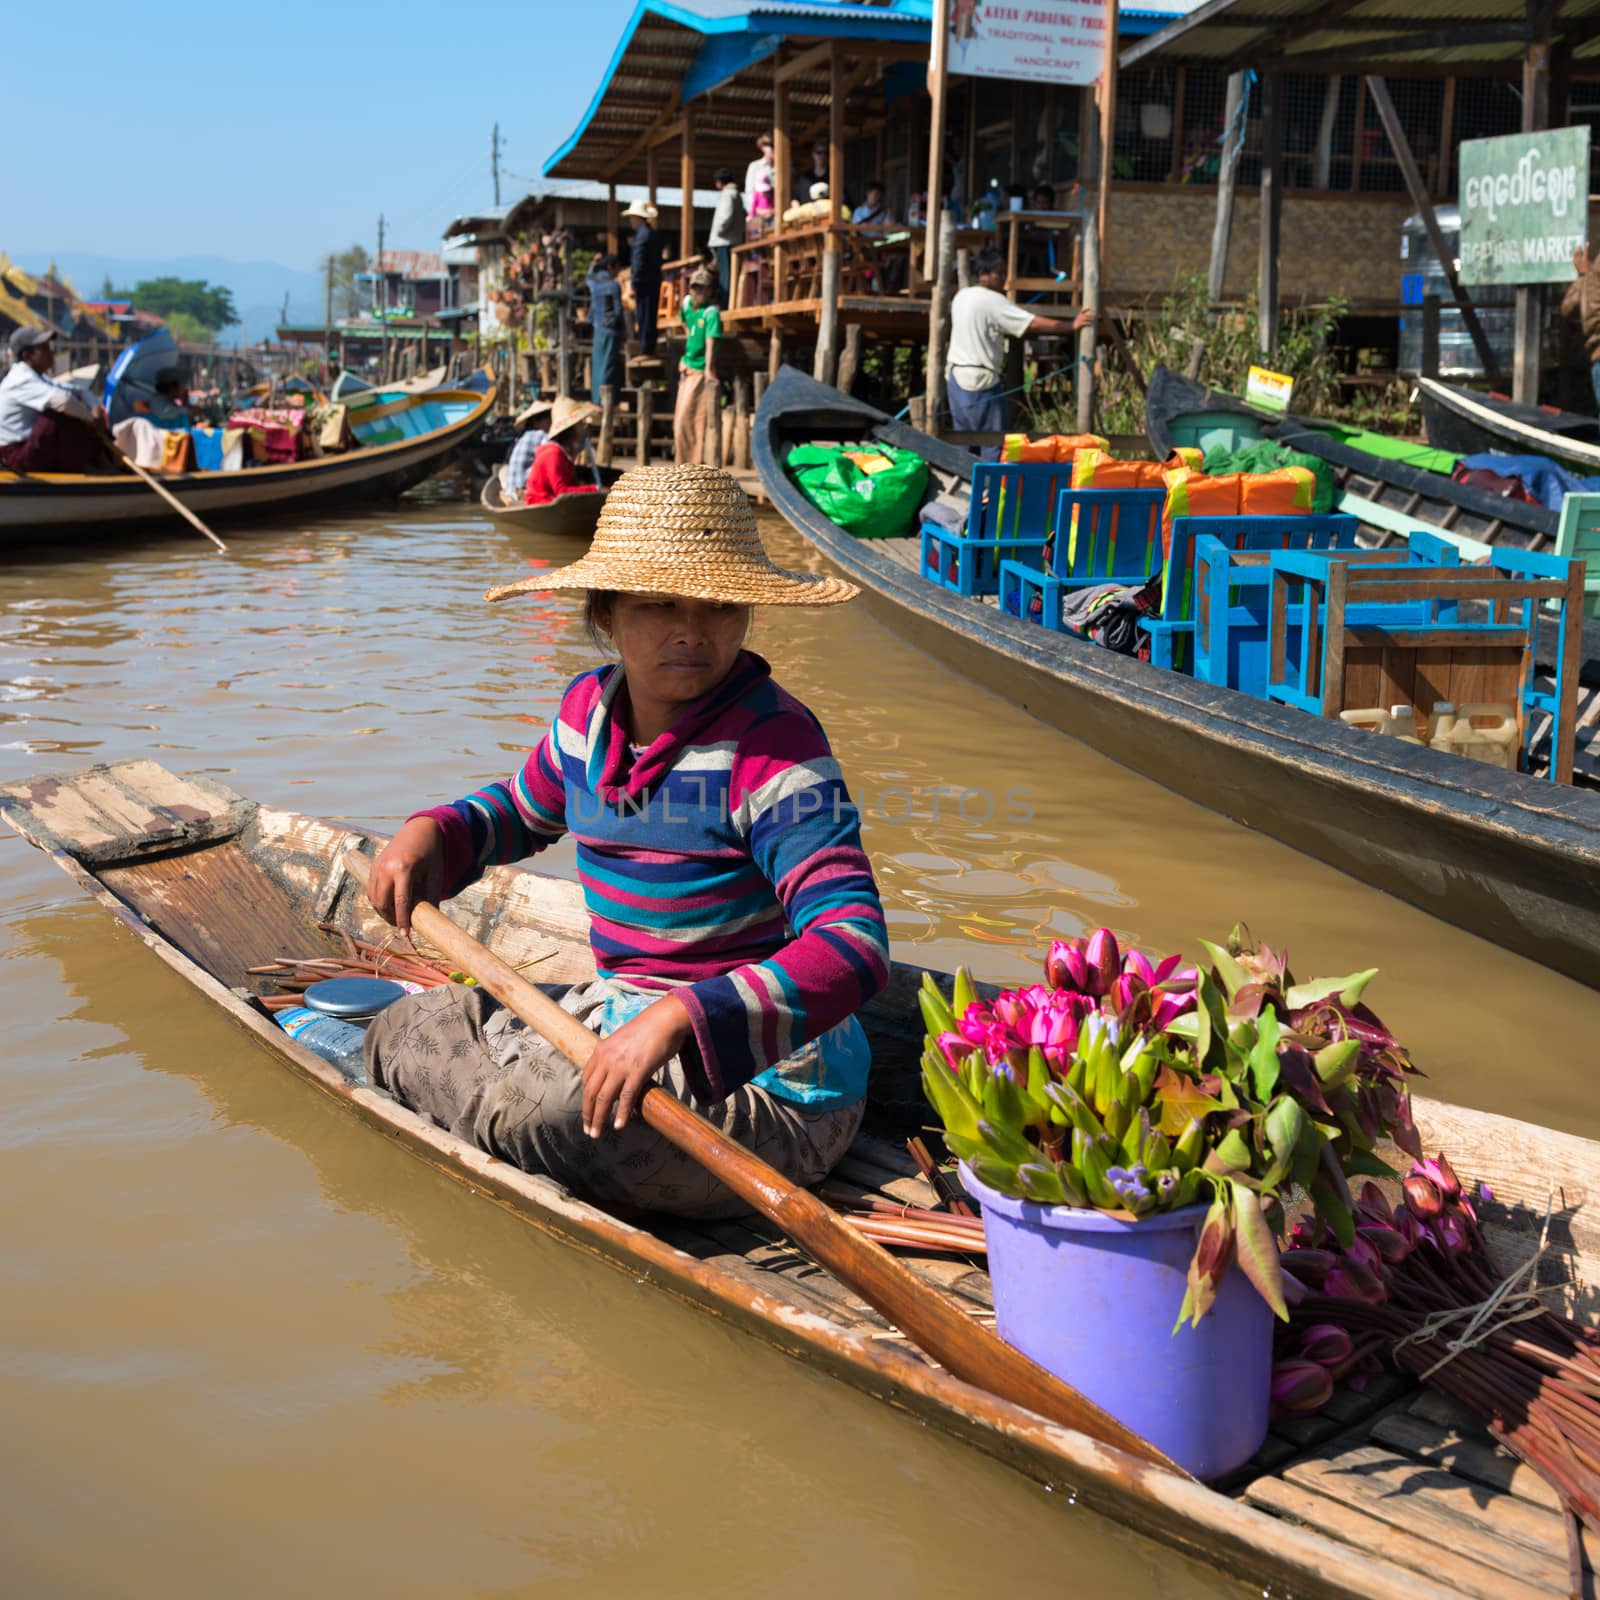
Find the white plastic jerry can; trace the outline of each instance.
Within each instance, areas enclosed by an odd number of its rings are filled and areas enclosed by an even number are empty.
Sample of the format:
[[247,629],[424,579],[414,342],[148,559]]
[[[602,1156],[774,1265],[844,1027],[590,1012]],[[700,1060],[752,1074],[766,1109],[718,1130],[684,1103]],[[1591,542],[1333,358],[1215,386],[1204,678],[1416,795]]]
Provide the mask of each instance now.
[[1515,709],[1502,703],[1466,703],[1457,707],[1453,735],[1457,753],[1512,771],[1517,770],[1520,750],[1520,737]]

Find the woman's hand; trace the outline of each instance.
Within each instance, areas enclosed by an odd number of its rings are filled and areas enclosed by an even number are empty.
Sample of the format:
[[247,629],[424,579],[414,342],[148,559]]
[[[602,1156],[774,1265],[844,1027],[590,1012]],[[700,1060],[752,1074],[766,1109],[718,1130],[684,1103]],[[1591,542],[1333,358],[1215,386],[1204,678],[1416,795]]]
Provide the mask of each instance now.
[[408,936],[412,911],[419,902],[437,903],[443,882],[444,852],[443,835],[437,823],[430,818],[420,817],[406,822],[374,860],[368,886],[368,898],[380,917]]
[[599,1042],[583,1070],[582,1118],[585,1131],[592,1138],[602,1138],[610,1127],[620,1131],[629,1123],[653,1075],[680,1050],[693,1033],[690,1015],[676,994],[669,993]]

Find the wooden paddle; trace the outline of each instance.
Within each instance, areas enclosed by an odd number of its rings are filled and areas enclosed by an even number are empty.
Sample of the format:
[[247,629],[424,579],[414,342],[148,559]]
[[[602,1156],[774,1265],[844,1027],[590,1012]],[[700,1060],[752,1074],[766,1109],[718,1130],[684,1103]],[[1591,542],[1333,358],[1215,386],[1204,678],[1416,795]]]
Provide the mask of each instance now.
[[[638,1112],[653,1129],[694,1159],[894,1324],[955,1377],[1128,1454],[1182,1476],[1188,1475],[1155,1447],[990,1331],[873,1241],[859,1233],[810,1192],[798,1186],[725,1135],[669,1092],[654,1086],[643,1095]],[[423,901],[412,908],[411,922],[432,944],[581,1069],[599,1041],[595,1034],[429,903]],[[353,850],[343,857],[347,870],[366,889],[372,862]]]
[[104,437],[108,448],[125,463],[134,474],[153,490],[198,531],[211,541],[221,553],[227,553],[228,548],[206,525],[200,518],[179,500],[177,496],[117,445],[107,433]]

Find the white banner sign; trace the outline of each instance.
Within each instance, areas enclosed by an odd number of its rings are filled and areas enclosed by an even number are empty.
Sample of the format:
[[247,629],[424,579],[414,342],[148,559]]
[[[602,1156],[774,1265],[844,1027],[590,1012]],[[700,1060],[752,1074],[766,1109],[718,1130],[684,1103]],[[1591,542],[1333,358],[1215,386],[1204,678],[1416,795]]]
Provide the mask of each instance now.
[[1107,40],[1107,9],[1102,0],[1052,0],[1031,4],[1018,0],[950,0],[950,38],[948,46],[948,69],[951,73],[1069,85],[1089,85],[1098,81],[1103,70]]

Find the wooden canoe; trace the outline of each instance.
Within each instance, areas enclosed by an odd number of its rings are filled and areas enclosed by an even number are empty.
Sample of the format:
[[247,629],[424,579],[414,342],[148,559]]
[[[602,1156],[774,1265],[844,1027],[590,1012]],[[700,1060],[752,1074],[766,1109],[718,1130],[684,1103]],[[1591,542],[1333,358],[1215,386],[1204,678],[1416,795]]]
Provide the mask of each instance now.
[[1555,460],[1580,476],[1600,476],[1600,426],[1595,418],[1536,405],[1520,404],[1511,399],[1423,377],[1417,381],[1424,423],[1430,444],[1465,455],[1486,452],[1542,456]]
[[1312,419],[1267,413],[1226,392],[1207,387],[1160,366],[1152,374],[1146,397],[1146,425],[1153,455],[1164,458],[1176,445],[1232,446],[1259,439],[1273,439],[1292,448],[1322,457],[1332,465],[1341,497],[1340,509],[1358,516],[1374,545],[1388,545],[1416,522],[1432,530],[1478,542],[1548,550],[1554,546],[1559,517],[1546,507],[1511,501],[1401,460],[1388,460],[1344,441]]
[[[495,1197],[537,1227],[982,1450],[1073,1502],[1252,1586],[1304,1600],[1437,1600],[1465,1596],[1534,1600],[1565,1592],[1562,1523],[1541,1483],[1476,1430],[1397,1378],[1378,1380],[1362,1394],[1340,1388],[1326,1414],[1276,1426],[1254,1463],[1217,1488],[1168,1475],[950,1377],[758,1220],[705,1224],[626,1221],[465,1144],[368,1086],[357,1085],[288,1038],[254,1000],[262,981],[246,971],[282,955],[339,953],[339,942],[319,922],[371,939],[383,930],[340,862],[347,847],[380,842],[357,831],[254,803],[205,778],[175,776],[147,759],[0,786],[0,815],[263,1048],[261,1067],[285,1066],[454,1180]],[[1600,1145],[1490,1115],[1419,1101],[1416,1114],[1428,1147],[1447,1149],[1457,1169],[1494,1185],[1484,1218],[1492,1247],[1508,1268],[1532,1250],[1553,1185],[1561,1215],[1550,1278],[1567,1308],[1589,1316],[1600,1299]],[[922,970],[897,964],[888,990],[861,1013],[875,1053],[868,1125],[834,1178],[896,1202],[931,1205],[934,1196],[904,1154],[904,1139],[928,1121],[917,1080],[921,1027],[914,996]],[[446,907],[452,916],[505,959],[553,985],[593,976],[579,887],[517,868],[498,868]],[[992,1300],[981,1262],[912,1255],[913,1265],[976,1317],[989,1316]]]
[[1160,668],[1002,614],[991,602],[960,597],[921,576],[917,538],[860,540],[834,524],[802,495],[782,465],[790,445],[806,440],[879,440],[916,451],[945,477],[969,481],[973,457],[786,367],[766,391],[752,431],[754,461],[771,505],[865,592],[868,603],[891,627],[935,658],[1141,774],[1447,920],[1600,988],[1600,795],[1389,740]]
[[[606,492],[581,492],[562,495],[543,505],[517,504],[506,502],[497,469],[486,479],[480,494],[480,507],[500,526],[521,532],[580,538],[591,538],[606,498]],[[622,474],[616,469],[600,469],[602,485],[607,489]]]
[[[394,497],[438,472],[486,423],[494,402],[494,394],[465,390],[403,396],[352,411],[352,426],[372,440],[343,453],[292,463],[252,467],[236,472],[198,472],[164,475],[161,482],[204,521],[218,523]],[[0,546],[47,544],[60,549],[165,524],[183,526],[168,506],[142,482],[128,474],[16,474],[0,469]]]

